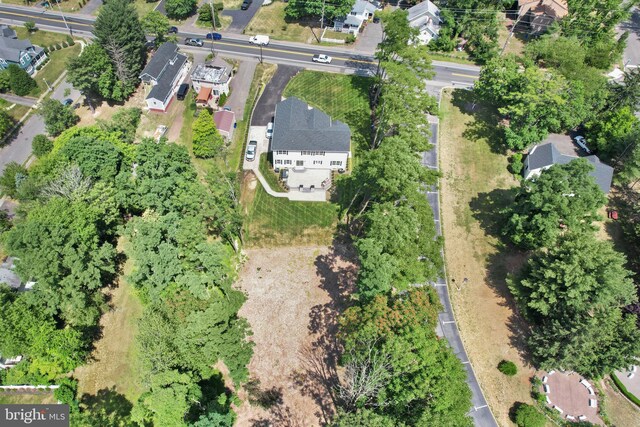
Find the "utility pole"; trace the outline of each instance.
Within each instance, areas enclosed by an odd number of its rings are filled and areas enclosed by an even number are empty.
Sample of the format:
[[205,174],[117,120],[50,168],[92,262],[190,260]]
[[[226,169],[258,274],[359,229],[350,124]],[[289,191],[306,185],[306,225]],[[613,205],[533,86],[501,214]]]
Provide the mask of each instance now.
[[60,7],[59,0],[56,0],[56,4],[58,5],[58,8],[64,23],[66,27],[70,34],[71,35],[73,35],[72,30],[69,26],[63,13]]
[[[210,4],[212,16],[212,27],[214,32],[216,31],[215,18],[215,11],[213,3],[213,0],[210,0]],[[211,53],[213,56],[214,52],[214,42],[213,35],[212,33],[211,46]]]
[[513,35],[514,32],[516,27],[524,15],[520,15],[519,11],[518,13],[519,13],[517,18],[514,24],[513,24],[509,34],[504,44],[500,53],[501,57],[503,55],[510,40]]
[[262,65],[263,61],[263,44],[261,43],[259,44],[260,50],[260,62]]

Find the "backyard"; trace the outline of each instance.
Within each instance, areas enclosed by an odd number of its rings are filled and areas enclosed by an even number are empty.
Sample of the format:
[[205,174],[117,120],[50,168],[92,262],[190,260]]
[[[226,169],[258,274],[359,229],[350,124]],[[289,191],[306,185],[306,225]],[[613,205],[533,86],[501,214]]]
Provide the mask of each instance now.
[[[491,144],[498,139],[494,113],[474,101],[472,91],[445,92],[441,102],[440,151],[443,232],[445,236],[445,254],[452,301],[463,341],[485,396],[499,424],[510,425],[509,410],[516,401],[531,403],[529,379],[534,373],[525,356],[523,324],[514,309],[513,301],[505,282],[507,274],[518,270],[524,260],[522,255],[504,246],[496,235],[498,224],[496,212],[511,201],[510,187],[517,185],[517,181],[507,170],[507,156],[493,151]],[[512,377],[505,376],[496,369],[502,359],[513,361],[518,366],[518,374]]]
[[[309,25],[298,22],[286,22],[284,10],[286,6],[285,2],[277,0],[271,4],[261,7],[245,29],[244,33],[248,35],[262,34],[269,35],[271,38],[306,43],[318,42]],[[318,23],[314,23],[314,30],[319,40],[321,33]]]

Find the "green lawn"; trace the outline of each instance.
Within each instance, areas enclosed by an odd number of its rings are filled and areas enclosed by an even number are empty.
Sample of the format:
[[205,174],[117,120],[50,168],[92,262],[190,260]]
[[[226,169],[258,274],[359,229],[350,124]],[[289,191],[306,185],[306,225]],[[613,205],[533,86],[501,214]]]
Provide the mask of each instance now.
[[271,189],[277,192],[285,192],[278,178],[278,176],[273,170],[272,164],[269,160],[270,156],[266,153],[262,153],[260,157],[259,169]]
[[29,109],[29,107],[23,105],[15,104],[12,108],[11,106],[12,104],[4,99],[0,98],[0,108],[6,111],[13,119],[17,121],[25,115]]
[[[269,35],[271,38],[283,40],[296,41],[306,43],[316,41],[312,31],[308,25],[304,25],[298,22],[286,22],[284,10],[287,4],[279,0],[271,4],[261,7],[245,29],[244,33],[250,35],[260,34]],[[321,34],[321,30],[317,26],[314,30],[319,38]]]
[[29,33],[24,26],[14,26],[12,27],[16,32],[18,39],[28,39],[34,44],[42,47],[46,47],[55,44],[64,42],[68,36],[66,34],[51,32],[42,30],[38,30],[32,33]]
[[[57,4],[54,3],[54,0],[52,0],[53,8],[46,10],[51,10],[58,13],[60,9],[64,12],[79,12],[80,8],[79,2],[75,0],[60,0],[59,5],[59,9]],[[43,0],[35,1],[31,1],[27,3],[23,0],[3,0],[2,3],[19,5],[22,6],[28,5],[33,6],[40,4]]]
[[2,392],[0,395],[0,404],[49,404],[56,403],[56,399],[54,397],[53,392],[40,393],[34,394],[27,394],[6,392]]
[[249,226],[245,228],[245,240],[249,246],[285,246],[311,244],[324,245],[331,243],[337,221],[337,205],[325,202],[292,202],[285,198],[278,198],[268,195],[259,183],[246,222]]
[[371,124],[368,92],[373,80],[370,78],[351,75],[344,75],[312,71],[303,71],[291,80],[284,91],[284,97],[295,96],[315,107],[320,109],[335,119],[341,120],[350,126],[352,134],[352,148],[357,156],[358,151],[368,148],[370,137]]
[[80,53],[82,47],[77,43],[73,46],[48,53],[50,60],[42,69],[38,71],[35,77],[36,82],[40,91],[43,92],[47,90],[47,86],[44,80],[50,85],[63,73],[70,59],[77,57]]

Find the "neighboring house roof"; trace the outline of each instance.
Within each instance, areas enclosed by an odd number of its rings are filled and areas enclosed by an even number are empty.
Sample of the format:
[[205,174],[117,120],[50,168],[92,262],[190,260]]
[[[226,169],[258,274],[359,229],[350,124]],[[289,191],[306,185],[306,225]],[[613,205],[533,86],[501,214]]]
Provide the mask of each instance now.
[[272,151],[283,150],[302,151],[313,150],[331,152],[349,152],[351,135],[348,125],[332,118],[320,110],[312,108],[307,104],[295,97],[290,97],[276,105],[272,143]]
[[213,118],[217,128],[222,131],[229,133],[232,131],[235,121],[235,113],[231,111],[222,110],[220,111],[216,111]]
[[534,14],[539,15],[543,14],[557,19],[562,18],[568,14],[568,6],[566,0],[518,0],[519,11],[519,15],[523,15],[530,11]]
[[[544,169],[556,164],[566,164],[581,157],[566,155],[559,152],[553,143],[538,144],[532,148],[526,158],[524,164],[524,178],[527,179],[534,174],[540,169]],[[605,194],[609,193],[611,185],[613,173],[613,168],[607,165],[602,163],[596,155],[582,157],[594,166],[594,170],[590,174]]]
[[0,37],[0,57],[6,61],[19,62],[21,53],[30,51],[36,55],[37,55],[44,50],[38,46],[34,46],[29,40],[23,40],[4,37]]
[[362,25],[363,19],[363,18],[357,16],[351,15],[346,15],[348,16],[342,18],[342,19],[338,20],[339,23],[342,23],[342,25],[347,25],[356,27],[360,27]]
[[0,37],[11,38],[15,39],[18,37],[17,36],[16,32],[7,25],[2,24],[1,26],[0,24]]
[[407,10],[408,14],[408,19],[411,24],[420,20],[422,20],[426,17],[436,20],[440,23],[440,11],[438,7],[430,1],[426,0],[413,6]]
[[153,98],[164,102],[166,100],[173,89],[173,83],[183,66],[187,61],[187,56],[178,53],[176,57],[172,62],[167,63],[163,71],[147,97],[148,100]]
[[178,52],[178,46],[173,43],[166,42],[161,45],[143,70],[140,75],[140,78],[145,81],[149,81],[152,80],[157,81],[160,77],[166,67],[170,66],[170,63],[180,55]]
[[221,58],[217,57],[205,64],[198,64],[192,73],[192,80],[194,80],[216,84],[223,84],[230,80],[232,66]]
[[376,10],[376,6],[367,1],[361,0],[357,0],[352,8],[351,13],[356,13],[360,15],[361,15],[366,12],[369,13],[374,13]]

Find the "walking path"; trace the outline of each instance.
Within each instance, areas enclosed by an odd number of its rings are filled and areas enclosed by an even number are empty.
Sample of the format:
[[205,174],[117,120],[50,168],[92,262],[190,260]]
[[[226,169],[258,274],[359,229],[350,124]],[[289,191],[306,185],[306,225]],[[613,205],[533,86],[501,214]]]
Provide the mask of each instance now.
[[[443,306],[443,310],[439,315],[438,335],[446,338],[456,355],[462,363],[467,373],[467,381],[472,393],[472,403],[473,407],[469,415],[473,418],[475,426],[482,427],[497,427],[497,423],[485,399],[465,350],[457,327],[454,313],[450,301],[445,271],[444,278],[438,278],[434,285]],[[422,165],[431,169],[438,170],[438,131],[439,119],[434,116],[429,116],[432,134],[430,140],[433,147],[431,151],[423,153]],[[424,192],[433,210],[438,235],[442,235],[440,220],[440,212],[438,184]],[[438,103],[440,99],[440,91],[437,95]]]

